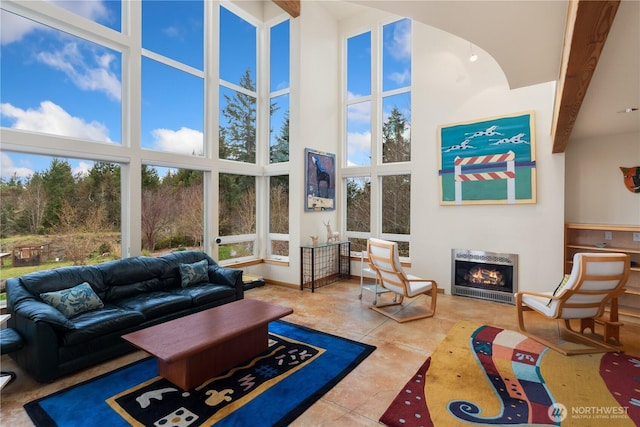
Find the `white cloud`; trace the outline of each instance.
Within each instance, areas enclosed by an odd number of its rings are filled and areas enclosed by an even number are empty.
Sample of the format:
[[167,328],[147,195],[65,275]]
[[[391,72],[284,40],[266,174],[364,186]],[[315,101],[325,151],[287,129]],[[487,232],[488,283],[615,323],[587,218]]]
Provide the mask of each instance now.
[[371,161],[371,133],[367,131],[362,133],[356,132],[349,132],[347,136],[347,160],[349,165],[368,165]]
[[78,165],[77,166],[73,168],[72,172],[74,176],[79,175],[83,177],[89,176],[88,175],[93,166],[93,163],[89,162],[80,161]]
[[99,19],[108,17],[108,11],[103,2],[101,1],[88,1],[66,0],[50,0],[51,3],[64,9],[89,19],[95,21],[99,20]]
[[203,132],[192,129],[183,127],[177,131],[166,129],[156,129],[151,132],[154,138],[154,148],[159,150],[189,155],[203,155]]
[[[49,30],[49,28],[30,20],[3,10],[0,13],[0,39],[2,45],[7,45],[14,42],[22,40],[26,35],[35,30]],[[109,12],[102,1],[69,1],[71,0],[61,1],[51,0],[50,2],[62,8],[94,21],[97,21],[108,17]]]
[[388,77],[390,80],[396,83],[401,86],[404,86],[409,84],[410,83],[411,75],[409,69],[405,69],[402,73],[396,72],[391,73]]
[[5,153],[0,153],[0,171],[2,178],[8,179],[14,175],[20,178],[23,178],[32,176],[34,172],[31,168],[27,167],[21,167],[14,164],[12,159]]
[[368,102],[364,102],[353,104],[348,105],[348,117],[349,123],[362,123],[371,124],[371,102],[367,101]]
[[93,60],[96,65],[88,64],[79,48],[78,43],[73,42],[66,44],[62,50],[51,52],[41,52],[37,54],[38,60],[49,66],[62,72],[68,76],[74,84],[83,90],[98,91],[104,92],[111,98],[119,101],[121,98],[121,84],[117,76],[110,70],[110,66],[116,57],[110,53],[105,53],[101,55],[93,54]]
[[3,46],[20,40],[27,34],[37,28],[43,28],[41,25],[4,10],[0,10],[0,39]]
[[180,28],[173,26],[168,26],[170,27],[163,28],[162,31],[167,37],[172,38],[176,38],[181,39],[182,37],[182,32]]
[[386,49],[391,56],[398,60],[410,59],[411,55],[411,21],[407,19],[397,23],[394,27],[393,37],[391,41],[387,43]]
[[104,142],[112,142],[108,135],[108,130],[104,124],[96,121],[86,122],[81,118],[72,116],[61,107],[50,101],[42,101],[38,109],[30,109],[24,110],[7,103],[0,104],[0,114],[1,114],[15,121],[11,127],[15,129],[45,133]]

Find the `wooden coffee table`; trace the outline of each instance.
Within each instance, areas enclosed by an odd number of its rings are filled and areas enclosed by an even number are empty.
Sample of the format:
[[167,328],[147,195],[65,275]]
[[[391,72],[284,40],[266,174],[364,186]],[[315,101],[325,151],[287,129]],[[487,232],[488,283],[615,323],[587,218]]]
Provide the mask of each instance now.
[[250,299],[243,299],[143,329],[121,337],[157,358],[159,375],[183,389],[188,390],[215,376],[268,349],[268,323],[294,312],[290,308]]

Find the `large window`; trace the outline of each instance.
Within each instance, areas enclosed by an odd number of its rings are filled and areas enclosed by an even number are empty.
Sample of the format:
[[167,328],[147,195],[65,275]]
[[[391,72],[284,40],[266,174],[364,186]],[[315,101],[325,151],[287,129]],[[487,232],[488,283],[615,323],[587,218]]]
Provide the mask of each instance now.
[[141,85],[142,89],[142,132],[141,139],[143,148],[189,155],[204,156],[204,98],[205,92],[203,68],[204,64],[204,1],[158,1],[148,0],[142,2],[142,45],[143,49]]
[[290,28],[289,19],[270,28],[270,109],[269,116],[270,120],[269,151],[269,163],[289,162],[289,82],[290,54],[289,50]]
[[239,259],[256,256],[256,178],[252,176],[222,173],[219,176],[219,211],[219,234],[223,239],[223,244],[219,245],[218,254],[220,260]]
[[142,185],[141,212],[142,247],[146,254],[183,249],[203,249],[203,222],[204,218],[203,191],[203,172],[186,169],[173,169],[143,165],[141,180]]
[[96,142],[121,143],[122,53],[96,43],[4,10],[0,10],[0,22],[2,29],[2,49],[0,57],[0,87],[0,123],[3,127]]
[[371,164],[371,141],[372,136],[371,129],[372,100],[371,73],[371,31],[347,39],[347,90],[346,121],[347,133],[346,137],[347,153],[347,165],[352,166],[367,166]]
[[10,277],[21,274],[21,267],[37,266],[42,269],[98,262],[120,257],[120,224],[121,208],[120,179],[121,169],[119,164],[92,160],[54,157],[7,152],[2,152],[2,178],[0,185],[2,200],[0,207],[0,244],[2,252],[10,253],[10,260],[3,269],[9,269]]
[[409,258],[410,224],[410,201],[411,121],[411,20],[401,19],[350,37],[346,38],[346,87],[344,111],[345,117],[345,155],[347,160],[342,171],[345,186],[347,235],[353,243],[352,250],[359,251],[366,249],[366,239],[370,237],[380,237],[398,242],[401,256]]
[[220,7],[220,87],[219,106],[220,110],[219,119],[219,158],[249,163],[256,163],[256,135],[257,95],[256,80],[257,46],[257,27],[223,7]]
[[[260,256],[289,257],[289,198],[290,22],[284,11],[267,24],[251,14],[256,10],[244,2],[160,1],[123,2],[116,0],[37,2],[7,0],[0,4],[1,49],[0,64],[1,188],[2,192],[0,252],[11,252],[14,243],[31,236],[48,236],[64,249],[56,249],[57,262],[92,262],[96,256],[116,257],[146,254],[153,256],[184,248],[200,248],[223,261],[253,260]],[[78,245],[61,236],[61,232],[85,233]],[[89,238],[86,233],[109,234],[108,243]],[[86,244],[92,248],[83,261],[80,249]],[[216,253],[215,236],[224,238]],[[70,255],[71,245],[78,251]]]
[[270,245],[268,253],[269,257],[289,257],[289,251],[289,175],[282,175],[280,176],[273,176],[269,178],[269,239]]
[[347,203],[346,208],[347,224],[347,228],[351,233],[351,250],[357,252],[365,250],[367,238],[370,234],[371,204],[371,181],[369,177],[350,177],[346,179],[346,193]]
[[203,0],[171,1],[144,0],[142,4],[142,47],[146,49],[199,70],[204,70],[204,5]]

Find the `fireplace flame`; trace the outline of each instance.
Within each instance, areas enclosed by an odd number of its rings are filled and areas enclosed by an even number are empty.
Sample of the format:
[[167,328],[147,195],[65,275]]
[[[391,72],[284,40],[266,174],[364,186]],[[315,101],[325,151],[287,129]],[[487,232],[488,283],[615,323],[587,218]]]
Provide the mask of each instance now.
[[465,276],[466,281],[471,284],[479,284],[501,286],[505,285],[504,279],[502,273],[497,270],[479,266],[476,266],[471,269],[468,272]]

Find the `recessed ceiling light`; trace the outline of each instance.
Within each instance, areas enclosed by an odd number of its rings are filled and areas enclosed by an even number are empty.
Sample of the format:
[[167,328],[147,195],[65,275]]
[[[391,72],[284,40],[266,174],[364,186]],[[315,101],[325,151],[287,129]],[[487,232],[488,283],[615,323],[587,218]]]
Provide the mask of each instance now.
[[628,107],[622,110],[618,111],[618,113],[627,113],[636,112],[638,111],[638,107]]

